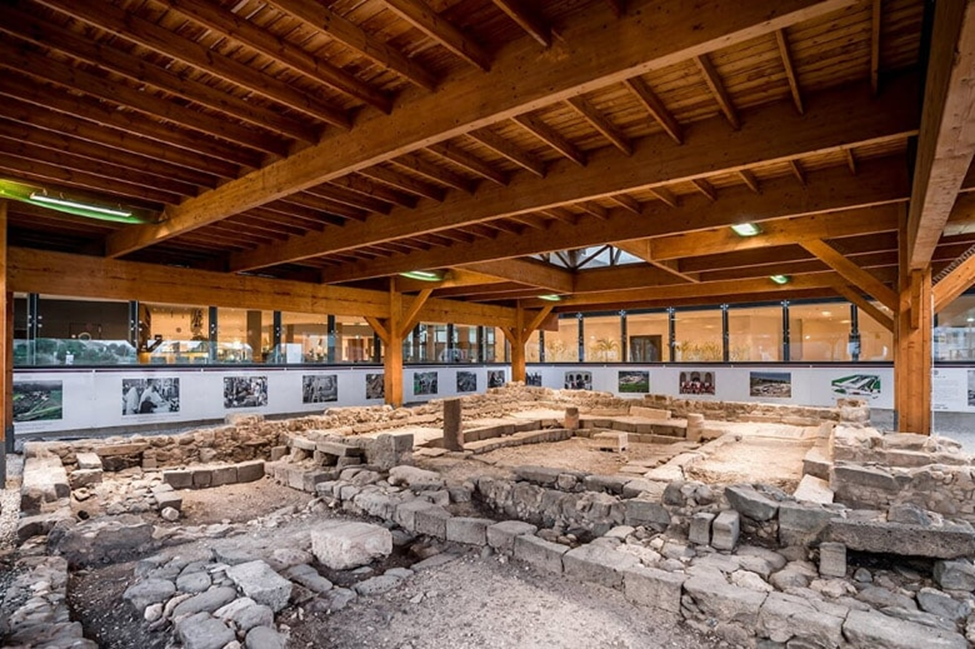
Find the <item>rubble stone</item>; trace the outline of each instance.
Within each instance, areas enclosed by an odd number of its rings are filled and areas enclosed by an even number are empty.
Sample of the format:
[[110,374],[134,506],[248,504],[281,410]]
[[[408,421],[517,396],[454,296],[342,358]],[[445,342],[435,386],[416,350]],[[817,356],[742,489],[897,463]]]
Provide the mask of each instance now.
[[286,606],[291,595],[292,589],[292,583],[279,575],[264,561],[256,560],[227,568],[226,574],[238,587],[244,594],[258,603],[270,607],[274,612],[278,612]]
[[732,510],[721,511],[712,523],[712,535],[711,544],[715,549],[732,551],[737,543],[740,531],[740,523],[739,512]]
[[381,526],[358,522],[344,522],[339,524],[320,528],[312,531],[312,552],[320,562],[332,569],[347,569],[365,565],[374,559],[388,556],[392,551],[392,536],[389,530]]
[[851,610],[843,625],[843,632],[850,646],[857,649],[872,649],[883,646],[887,649],[914,649],[921,647],[928,649],[966,649],[968,644],[964,637],[960,634],[916,624],[885,615],[876,611],[866,611]]
[[515,538],[522,535],[532,535],[537,531],[537,526],[522,521],[514,520],[502,521],[488,527],[486,531],[487,541],[490,546],[502,552],[510,553],[513,549]]

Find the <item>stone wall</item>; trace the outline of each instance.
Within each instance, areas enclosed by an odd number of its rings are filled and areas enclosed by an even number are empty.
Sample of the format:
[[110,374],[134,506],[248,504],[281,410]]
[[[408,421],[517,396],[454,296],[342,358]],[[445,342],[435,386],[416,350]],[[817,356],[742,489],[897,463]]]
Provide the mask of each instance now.
[[663,395],[648,395],[643,399],[647,406],[671,411],[675,417],[685,417],[689,414],[702,414],[709,420],[748,422],[767,422],[803,426],[818,425],[823,422],[840,422],[859,425],[869,422],[869,408],[864,401],[849,399],[839,399],[835,408],[766,404],[754,402],[740,402],[684,399]]

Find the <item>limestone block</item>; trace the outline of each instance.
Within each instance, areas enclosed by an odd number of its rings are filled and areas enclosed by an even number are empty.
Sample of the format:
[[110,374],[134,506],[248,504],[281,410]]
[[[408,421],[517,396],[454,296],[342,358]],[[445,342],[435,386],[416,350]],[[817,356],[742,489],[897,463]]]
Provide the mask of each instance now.
[[78,469],[83,470],[102,470],[103,468],[102,461],[99,455],[93,452],[80,452],[76,454],[76,460],[78,465]]
[[454,398],[443,400],[443,447],[451,451],[459,451],[463,450],[464,438],[462,427],[461,399]]
[[292,590],[292,583],[275,572],[268,564],[261,560],[253,561],[232,566],[225,571],[227,575],[245,595],[249,597],[259,604],[266,605],[275,612],[282,610],[287,604]]
[[320,562],[332,569],[346,569],[358,567],[367,564],[374,559],[388,556],[392,551],[392,536],[389,530],[380,526],[361,522],[344,522],[339,524],[312,530],[312,552]]
[[172,610],[173,619],[185,615],[193,615],[202,612],[211,613],[224,606],[235,599],[237,595],[235,588],[228,586],[214,586],[207,590],[182,601]]
[[659,531],[664,531],[671,523],[670,513],[658,502],[652,500],[640,498],[634,498],[624,500],[625,524],[633,526],[641,526],[650,527]]
[[692,543],[706,546],[710,544],[711,540],[711,530],[712,524],[716,516],[712,513],[706,512],[700,512],[693,515],[690,521],[688,540]]
[[772,642],[785,643],[794,641],[801,646],[828,647],[838,647],[843,645],[842,624],[849,609],[838,605],[812,601],[808,598],[783,593],[773,592],[768,595],[759,612],[759,635],[769,638]]
[[192,486],[195,488],[209,488],[212,484],[213,476],[213,472],[212,468],[196,468],[192,470]]
[[239,463],[236,465],[237,473],[237,482],[242,483],[255,481],[260,479],[265,475],[264,460],[252,460]]
[[671,411],[669,410],[638,406],[630,406],[629,411],[630,416],[641,417],[648,419],[669,419],[671,416]]
[[757,521],[768,521],[775,517],[778,511],[779,503],[751,486],[746,484],[729,486],[725,488],[725,495],[730,505],[742,515]]
[[321,453],[338,457],[357,457],[363,455],[363,449],[343,443],[323,440],[315,443],[313,449]]
[[140,617],[148,606],[155,603],[165,602],[176,593],[176,587],[172,581],[165,579],[149,579],[134,584],[124,591],[122,598],[131,603],[138,613]]
[[544,486],[554,486],[557,482],[559,475],[565,472],[556,468],[527,465],[513,467],[515,475],[518,479],[530,482]]
[[256,626],[247,633],[244,644],[244,649],[285,649],[287,646],[287,637],[268,626]]
[[103,471],[100,469],[77,469],[69,474],[68,479],[71,490],[79,489],[79,488],[101,483],[103,476]]
[[568,407],[566,409],[563,421],[563,427],[568,430],[575,430],[579,428],[580,424],[580,415],[578,407]]
[[443,487],[444,482],[440,475],[434,471],[430,471],[407,465],[400,465],[389,470],[389,475],[388,480],[391,485],[396,486],[407,486],[414,490],[435,489],[439,489]]
[[513,546],[514,557],[540,568],[554,573],[561,574],[563,568],[562,557],[570,549],[566,546],[547,541],[535,536],[522,535],[515,538]]
[[933,569],[933,575],[936,582],[943,589],[950,590],[975,591],[975,564],[969,559],[958,559],[960,560],[935,561]]
[[797,501],[824,504],[829,504],[833,502],[834,496],[833,492],[829,487],[828,481],[811,475],[804,475],[794,493],[793,496]]
[[205,612],[199,612],[179,621],[176,627],[176,633],[185,649],[220,649],[236,639],[235,633],[222,621]]
[[313,567],[307,564],[298,564],[287,569],[284,574],[287,578],[319,595],[330,591],[334,586],[332,582],[318,573]]
[[136,516],[126,515],[114,517],[92,518],[67,529],[56,541],[53,548],[74,566],[82,566],[123,561],[143,553],[152,546],[152,538],[153,526]]
[[384,574],[383,575],[375,576],[358,583],[353,587],[357,594],[364,597],[376,596],[387,592],[402,583],[402,578],[394,575]]
[[446,526],[447,520],[451,518],[451,514],[440,506],[436,505],[430,508],[418,510],[414,515],[415,527],[414,531],[419,534],[425,534],[443,540],[446,538]]
[[288,454],[289,450],[288,446],[275,446],[270,449],[270,460],[273,462],[280,460]]
[[487,544],[487,528],[495,523],[492,519],[465,517],[454,517],[446,520],[446,540],[451,541],[483,546]]
[[805,455],[803,461],[803,474],[811,476],[827,481],[829,480],[832,464],[827,453],[826,449],[819,446],[813,446]]
[[657,608],[676,613],[680,613],[682,586],[687,577],[683,573],[665,571],[654,568],[639,565],[625,568],[623,572],[623,581],[624,593],[627,600],[639,605]]
[[712,617],[725,622],[735,622],[743,625],[747,628],[753,628],[757,625],[760,609],[766,598],[766,593],[734,586],[721,579],[708,574],[692,576],[682,583],[684,590],[694,601],[697,606],[706,617]]
[[21,513],[29,515],[40,513],[45,505],[55,503],[60,499],[70,497],[70,491],[67,474],[58,455],[36,455],[26,459],[24,464],[21,487]]
[[871,521],[862,521],[834,518],[829,523],[827,534],[830,540],[845,544],[848,549],[871,552],[895,554],[905,556],[920,556],[941,559],[952,559],[975,555],[975,530],[968,524],[945,522],[941,527],[930,527],[898,523]]
[[779,542],[782,547],[795,546],[804,546],[809,544],[823,533],[827,527],[830,520],[839,514],[835,511],[826,509],[819,505],[808,503],[789,503],[785,502],[780,505],[778,514],[779,530]]
[[740,518],[738,512],[733,510],[727,510],[721,512],[714,520],[712,524],[712,537],[711,544],[714,549],[732,551],[737,543],[740,532]]
[[376,491],[364,491],[354,498],[354,502],[357,507],[367,514],[379,518],[386,520],[395,520],[395,515],[399,502],[389,495]]
[[846,546],[841,543],[829,542],[823,542],[819,547],[820,556],[819,573],[825,577],[845,577],[847,569],[847,557]]
[[488,527],[486,531],[487,541],[490,546],[501,552],[509,553],[513,551],[514,542],[516,537],[523,535],[533,535],[537,530],[537,526],[522,521],[514,520],[509,520],[496,523]]
[[629,446],[629,434],[626,432],[617,432],[603,432],[597,433],[592,436],[593,444],[599,450],[621,453],[627,451]]
[[934,588],[926,587],[919,590],[916,596],[919,607],[924,611],[944,619],[950,620],[957,623],[968,617],[972,611],[972,606],[969,600],[956,600],[946,593]]
[[434,507],[434,504],[426,500],[418,498],[401,503],[396,507],[395,522],[409,532],[416,532],[416,516],[417,512],[425,510]]
[[17,521],[17,530],[16,537],[19,544],[34,536],[49,534],[56,524],[62,521],[70,521],[74,518],[71,513],[70,508],[66,507],[62,507],[53,512],[20,517]]
[[591,491],[599,491],[618,495],[622,494],[624,486],[633,479],[631,477],[618,475],[602,475],[594,474],[583,477],[583,485],[586,490]]
[[641,565],[639,560],[633,555],[615,551],[613,546],[601,543],[589,543],[570,550],[562,556],[564,574],[568,576],[579,580],[598,584],[612,588],[621,589],[623,584],[623,570]]
[[967,649],[968,643],[962,635],[942,629],[927,626],[888,616],[875,610],[867,611],[851,610],[843,626],[843,631],[850,647],[857,649],[874,649],[879,646],[888,649],[916,649],[921,646],[927,649]]
[[175,509],[177,511],[182,511],[182,497],[175,492],[163,492],[155,495],[157,509],[160,511],[168,507]]
[[257,626],[271,626],[274,621],[274,613],[270,607],[257,603],[249,597],[241,597],[220,608],[214,612],[214,616],[228,622],[232,622],[238,631],[245,632]]
[[696,413],[688,413],[686,419],[686,426],[685,435],[688,441],[698,442],[702,439],[704,432],[704,415]]
[[837,464],[831,469],[830,485],[834,492],[848,494],[850,499],[854,499],[859,489],[864,488],[886,491],[892,494],[898,492],[900,488],[894,477],[888,472],[878,468],[855,465]]
[[214,467],[212,471],[210,487],[215,487],[228,484],[233,484],[237,482],[237,467],[231,464],[230,466]]

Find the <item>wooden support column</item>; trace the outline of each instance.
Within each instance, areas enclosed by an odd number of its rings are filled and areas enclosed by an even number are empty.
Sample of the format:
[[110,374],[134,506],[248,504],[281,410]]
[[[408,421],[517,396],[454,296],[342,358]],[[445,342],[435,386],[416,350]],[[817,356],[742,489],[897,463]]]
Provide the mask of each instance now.
[[403,348],[400,330],[402,323],[402,294],[395,290],[394,282],[390,281],[390,316],[385,324],[389,340],[384,342],[386,346],[384,360],[384,391],[386,403],[398,408],[403,402]]
[[6,465],[7,451],[13,449],[13,295],[8,289],[7,272],[7,201],[0,199],[0,317],[0,348],[2,352],[3,366],[0,372],[0,410],[2,418],[0,429],[0,490],[6,487]]
[[526,312],[519,301],[516,308],[516,323],[514,327],[502,327],[503,332],[511,347],[511,359],[512,381],[525,381],[527,376],[526,363],[526,353],[525,346],[532,333],[541,326],[543,322],[552,312],[554,305],[547,305],[535,314],[531,321],[526,326],[525,322]]
[[929,435],[931,431],[931,394],[933,305],[931,265],[921,269],[910,269],[906,227],[902,226],[900,233],[900,266],[899,295],[895,336],[895,409],[898,431]]

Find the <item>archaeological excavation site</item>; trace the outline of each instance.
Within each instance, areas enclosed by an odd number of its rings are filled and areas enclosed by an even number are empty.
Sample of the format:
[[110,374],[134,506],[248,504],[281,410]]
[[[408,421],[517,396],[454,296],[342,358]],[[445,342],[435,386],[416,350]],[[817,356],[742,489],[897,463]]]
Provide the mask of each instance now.
[[654,397],[624,400],[607,393],[508,385],[483,394],[407,407],[336,408],[290,420],[231,415],[224,425],[175,434],[26,443],[4,493],[0,620],[5,648],[98,648],[271,649],[281,647],[553,647],[966,648],[975,640],[975,508],[972,458],[948,438],[888,432],[872,427],[865,402],[841,399],[832,409]]

